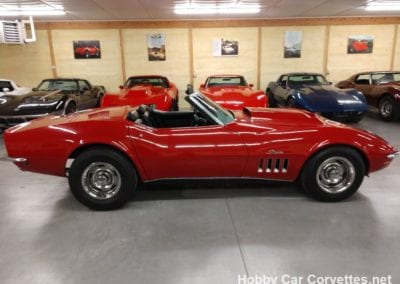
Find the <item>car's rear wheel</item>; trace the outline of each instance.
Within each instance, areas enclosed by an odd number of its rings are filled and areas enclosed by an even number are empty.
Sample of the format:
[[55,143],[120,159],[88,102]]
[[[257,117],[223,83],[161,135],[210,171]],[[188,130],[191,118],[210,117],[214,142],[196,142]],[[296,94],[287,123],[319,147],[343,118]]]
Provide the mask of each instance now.
[[296,108],[296,104],[294,99],[290,97],[291,98],[288,98],[286,105],[287,107],[292,108]]
[[65,109],[65,114],[68,114],[76,112],[77,110],[76,104],[74,102],[70,102],[70,104],[69,102]]
[[306,163],[301,174],[301,183],[304,190],[317,200],[332,202],[339,201],[347,198],[354,194],[358,189],[362,182],[365,174],[366,168],[362,156],[354,149],[343,147],[332,147],[327,149],[323,150],[312,157]]
[[122,207],[129,199],[133,191],[137,186],[137,176],[135,168],[130,161],[121,154],[114,150],[103,147],[98,147],[84,152],[76,157],[69,171],[69,180],[70,188],[74,196],[83,204],[92,209],[99,210],[110,210]]
[[268,99],[268,101],[269,107],[273,108],[277,106],[276,102],[270,89],[267,89],[266,91],[266,95]]
[[396,104],[395,100],[391,97],[389,96],[384,96],[379,102],[379,113],[382,119],[386,121],[391,121],[398,120],[400,116],[400,109]]

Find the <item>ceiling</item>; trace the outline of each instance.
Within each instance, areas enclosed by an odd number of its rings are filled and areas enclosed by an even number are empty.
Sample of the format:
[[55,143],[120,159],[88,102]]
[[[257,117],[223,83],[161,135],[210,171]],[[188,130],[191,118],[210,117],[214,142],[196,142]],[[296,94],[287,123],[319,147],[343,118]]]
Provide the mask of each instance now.
[[[18,1],[14,0],[0,0],[0,8],[10,5],[33,6],[31,5],[53,6],[62,5],[66,11],[66,15],[62,16],[34,16],[35,21],[104,21],[127,20],[178,20],[201,19],[261,19],[284,18],[321,17],[375,16],[400,16],[400,11],[365,11],[364,8],[367,3],[377,1],[375,0],[268,0],[264,1],[260,0],[221,0],[217,1],[207,0],[96,0],[39,0],[35,1],[23,0]],[[184,4],[188,3],[211,4],[221,5],[225,3],[244,4],[259,4],[261,12],[257,14],[246,15],[240,14],[208,15],[176,15],[174,12],[175,5]],[[7,19],[4,16],[0,18]]]

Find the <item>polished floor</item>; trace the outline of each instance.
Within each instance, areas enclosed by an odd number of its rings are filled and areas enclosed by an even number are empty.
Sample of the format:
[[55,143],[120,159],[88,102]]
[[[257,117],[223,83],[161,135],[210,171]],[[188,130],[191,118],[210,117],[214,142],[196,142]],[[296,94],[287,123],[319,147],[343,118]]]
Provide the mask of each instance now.
[[[400,159],[395,160],[390,167],[367,178],[357,194],[345,202],[329,204],[314,201],[304,196],[293,185],[270,183],[213,183],[157,184],[137,193],[134,200],[121,210],[109,212],[97,212],[86,209],[71,196],[66,179],[22,172],[4,159],[6,155],[1,134],[0,136],[0,283],[222,283],[246,283],[238,281],[238,275],[277,277],[288,275],[293,277],[315,275],[320,277],[349,275],[363,277],[392,276],[392,283],[400,283],[400,272],[398,268],[400,261]],[[373,114],[369,114],[357,126],[377,133],[400,149],[400,123],[384,123]]]

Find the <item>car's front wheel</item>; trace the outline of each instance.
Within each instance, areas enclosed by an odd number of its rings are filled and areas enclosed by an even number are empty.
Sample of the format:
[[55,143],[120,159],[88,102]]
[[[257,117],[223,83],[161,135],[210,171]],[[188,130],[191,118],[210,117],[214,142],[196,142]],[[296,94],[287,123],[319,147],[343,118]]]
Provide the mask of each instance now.
[[313,197],[319,200],[333,202],[342,200],[347,198],[354,194],[358,189],[362,182],[365,174],[366,168],[362,157],[356,150],[345,147],[332,147],[321,151],[309,159],[304,166],[300,178],[303,189]]
[[392,97],[388,96],[384,96],[379,102],[379,113],[382,119],[386,121],[391,121],[398,120],[400,116],[400,107],[397,106],[395,101]]
[[137,186],[137,176],[135,168],[129,160],[117,151],[103,147],[98,147],[86,151],[77,156],[71,166],[68,177],[71,190],[76,199],[91,209],[100,210],[110,210],[122,207],[129,199],[133,191]]

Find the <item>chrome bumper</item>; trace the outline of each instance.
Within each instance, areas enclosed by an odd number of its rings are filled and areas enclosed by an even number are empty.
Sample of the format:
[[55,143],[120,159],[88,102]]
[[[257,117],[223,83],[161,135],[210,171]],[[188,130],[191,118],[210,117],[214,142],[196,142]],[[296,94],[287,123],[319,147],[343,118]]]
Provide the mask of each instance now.
[[388,160],[389,159],[393,159],[399,156],[400,156],[400,152],[395,152],[395,153],[387,155]]

